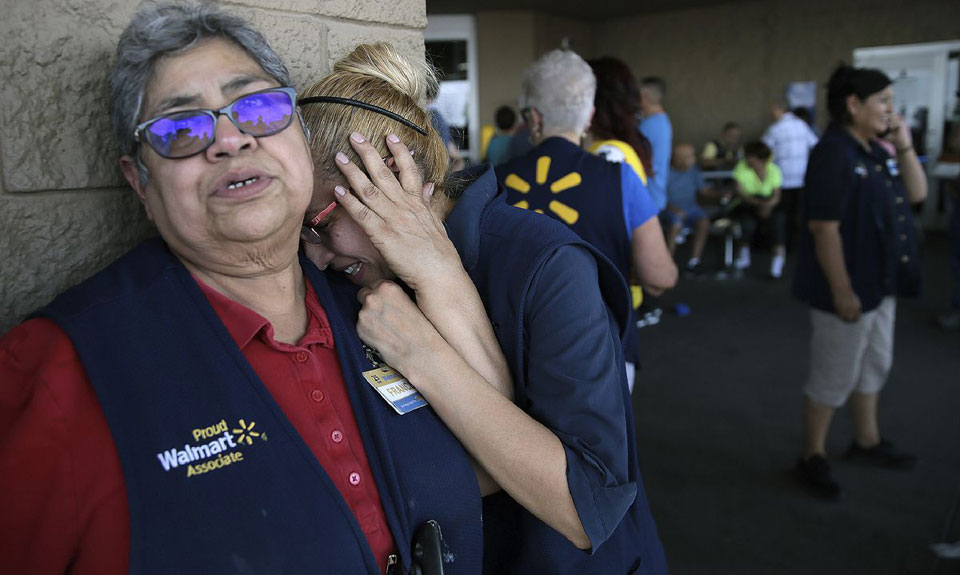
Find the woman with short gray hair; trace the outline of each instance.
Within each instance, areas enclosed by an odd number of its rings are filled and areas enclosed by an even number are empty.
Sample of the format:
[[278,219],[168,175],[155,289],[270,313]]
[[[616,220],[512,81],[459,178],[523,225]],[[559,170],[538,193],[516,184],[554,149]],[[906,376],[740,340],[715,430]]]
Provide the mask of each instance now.
[[149,171],[143,163],[137,150],[136,128],[142,111],[147,83],[158,61],[167,56],[181,54],[210,38],[225,38],[237,44],[274,80],[281,86],[291,85],[290,76],[285,64],[262,35],[242,19],[226,12],[211,4],[174,4],[158,3],[144,5],[137,11],[119,39],[117,50],[117,60],[108,80],[108,92],[112,127],[121,154],[135,157],[142,187],[149,181]]
[[589,65],[578,55],[572,51],[554,50],[533,64],[524,75],[521,99],[524,111],[537,113],[539,120],[531,125],[534,138],[541,141],[549,137],[567,134],[581,135],[586,129],[592,116],[596,81]]
[[[655,206],[644,183],[629,164],[612,162],[589,153],[580,147],[583,136],[588,129],[594,110],[596,79],[589,65],[573,51],[555,50],[544,56],[530,67],[524,77],[522,98],[524,118],[530,127],[535,148],[525,155],[496,168],[498,178],[506,189],[508,202],[515,206],[534,210],[563,222],[596,247],[614,263],[624,278],[642,285],[648,293],[657,294],[674,286],[677,276],[677,269],[667,249]],[[633,389],[634,335],[631,327],[624,343],[624,355],[628,363],[628,385]]]
[[116,67],[111,77],[111,110],[121,153],[120,168],[159,232],[56,299],[0,339],[0,469],[4,470],[0,501],[0,531],[4,536],[0,573],[99,575],[105,573],[437,573],[479,575],[482,562],[482,500],[468,454],[442,421],[400,380],[387,377],[378,358],[364,349],[353,321],[355,295],[338,288],[299,252],[299,239],[315,181],[309,146],[285,66],[259,33],[213,4],[145,4],[121,38]]

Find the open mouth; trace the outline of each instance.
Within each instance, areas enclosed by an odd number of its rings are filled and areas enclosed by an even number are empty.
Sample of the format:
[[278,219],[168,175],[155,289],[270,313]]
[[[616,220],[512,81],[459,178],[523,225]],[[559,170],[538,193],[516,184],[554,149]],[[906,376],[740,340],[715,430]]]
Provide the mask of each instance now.
[[232,182],[226,186],[228,190],[236,190],[241,188],[252,184],[258,181],[260,177],[254,177],[241,181]]
[[362,262],[356,262],[343,270],[343,274],[344,273],[349,276],[354,275],[359,272],[362,267]]

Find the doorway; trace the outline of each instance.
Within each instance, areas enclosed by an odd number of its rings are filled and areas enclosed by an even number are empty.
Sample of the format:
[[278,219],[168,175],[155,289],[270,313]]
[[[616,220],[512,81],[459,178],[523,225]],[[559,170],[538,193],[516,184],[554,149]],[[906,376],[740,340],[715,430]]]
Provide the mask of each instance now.
[[432,105],[450,127],[452,139],[459,149],[461,157],[469,158],[472,163],[478,162],[480,154],[476,38],[474,15],[428,15],[428,26],[424,31],[425,48],[428,58],[438,70],[440,77],[440,89],[436,100]]

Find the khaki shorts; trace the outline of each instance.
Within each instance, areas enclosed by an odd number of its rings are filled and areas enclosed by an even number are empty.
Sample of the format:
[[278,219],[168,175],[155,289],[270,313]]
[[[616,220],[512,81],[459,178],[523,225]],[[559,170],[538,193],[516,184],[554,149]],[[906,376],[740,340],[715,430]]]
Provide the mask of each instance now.
[[834,407],[842,406],[852,392],[867,394],[878,393],[883,387],[892,366],[896,301],[894,297],[885,297],[877,308],[861,315],[856,323],[846,323],[835,314],[814,309],[810,311],[812,327],[810,373],[809,378],[803,389],[806,396],[814,402]]

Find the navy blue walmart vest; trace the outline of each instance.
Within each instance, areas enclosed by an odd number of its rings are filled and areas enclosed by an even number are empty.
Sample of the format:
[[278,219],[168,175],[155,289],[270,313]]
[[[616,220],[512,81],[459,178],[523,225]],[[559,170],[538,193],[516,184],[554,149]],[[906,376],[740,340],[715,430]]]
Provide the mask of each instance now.
[[[104,410],[123,468],[131,520],[131,574],[239,573],[332,574],[382,573],[354,516],[332,481],[259,379],[187,270],[157,238],[144,243],[92,278],[62,295],[38,314],[54,319],[71,338]],[[447,574],[479,574],[481,566],[481,502],[475,476],[461,446],[428,407],[400,417],[361,379],[361,372],[371,368],[352,325],[345,323],[337,308],[352,308],[351,294],[334,292],[316,267],[301,257],[301,264],[328,316],[351,403],[402,565],[409,570],[413,535],[426,520],[436,519],[443,530]]]
[[[457,204],[456,209],[480,214],[475,227],[456,245],[465,267],[478,289],[514,378],[516,404],[527,411],[524,357],[525,341],[525,300],[532,282],[547,259],[562,245],[580,245],[592,252],[597,262],[601,292],[623,331],[631,310],[629,293],[622,277],[606,257],[565,228],[546,218],[533,218],[507,204],[491,173],[479,176]],[[636,499],[615,531],[592,555],[578,549],[563,536],[528,512],[507,494],[502,492],[484,498],[484,572],[489,575],[538,574],[602,575],[627,573],[666,574],[666,566],[663,551],[649,507],[639,470],[632,412],[628,409],[625,414],[628,433],[630,481],[638,485]],[[622,390],[625,405],[631,405],[625,372],[621,368]]]
[[[630,279],[632,260],[632,247],[624,219],[621,165],[592,154],[560,137],[553,137],[546,140],[525,155],[497,167],[496,172],[509,204],[542,213],[564,223],[613,262],[620,274],[626,279]],[[637,362],[636,329],[631,329],[626,332],[623,342],[627,361]]]
[[497,167],[497,176],[506,193],[506,202],[512,205],[537,211],[563,222],[612,261],[624,278],[630,278],[631,246],[624,219],[621,174],[621,165],[592,154],[562,138],[554,137],[546,140],[524,156]]

